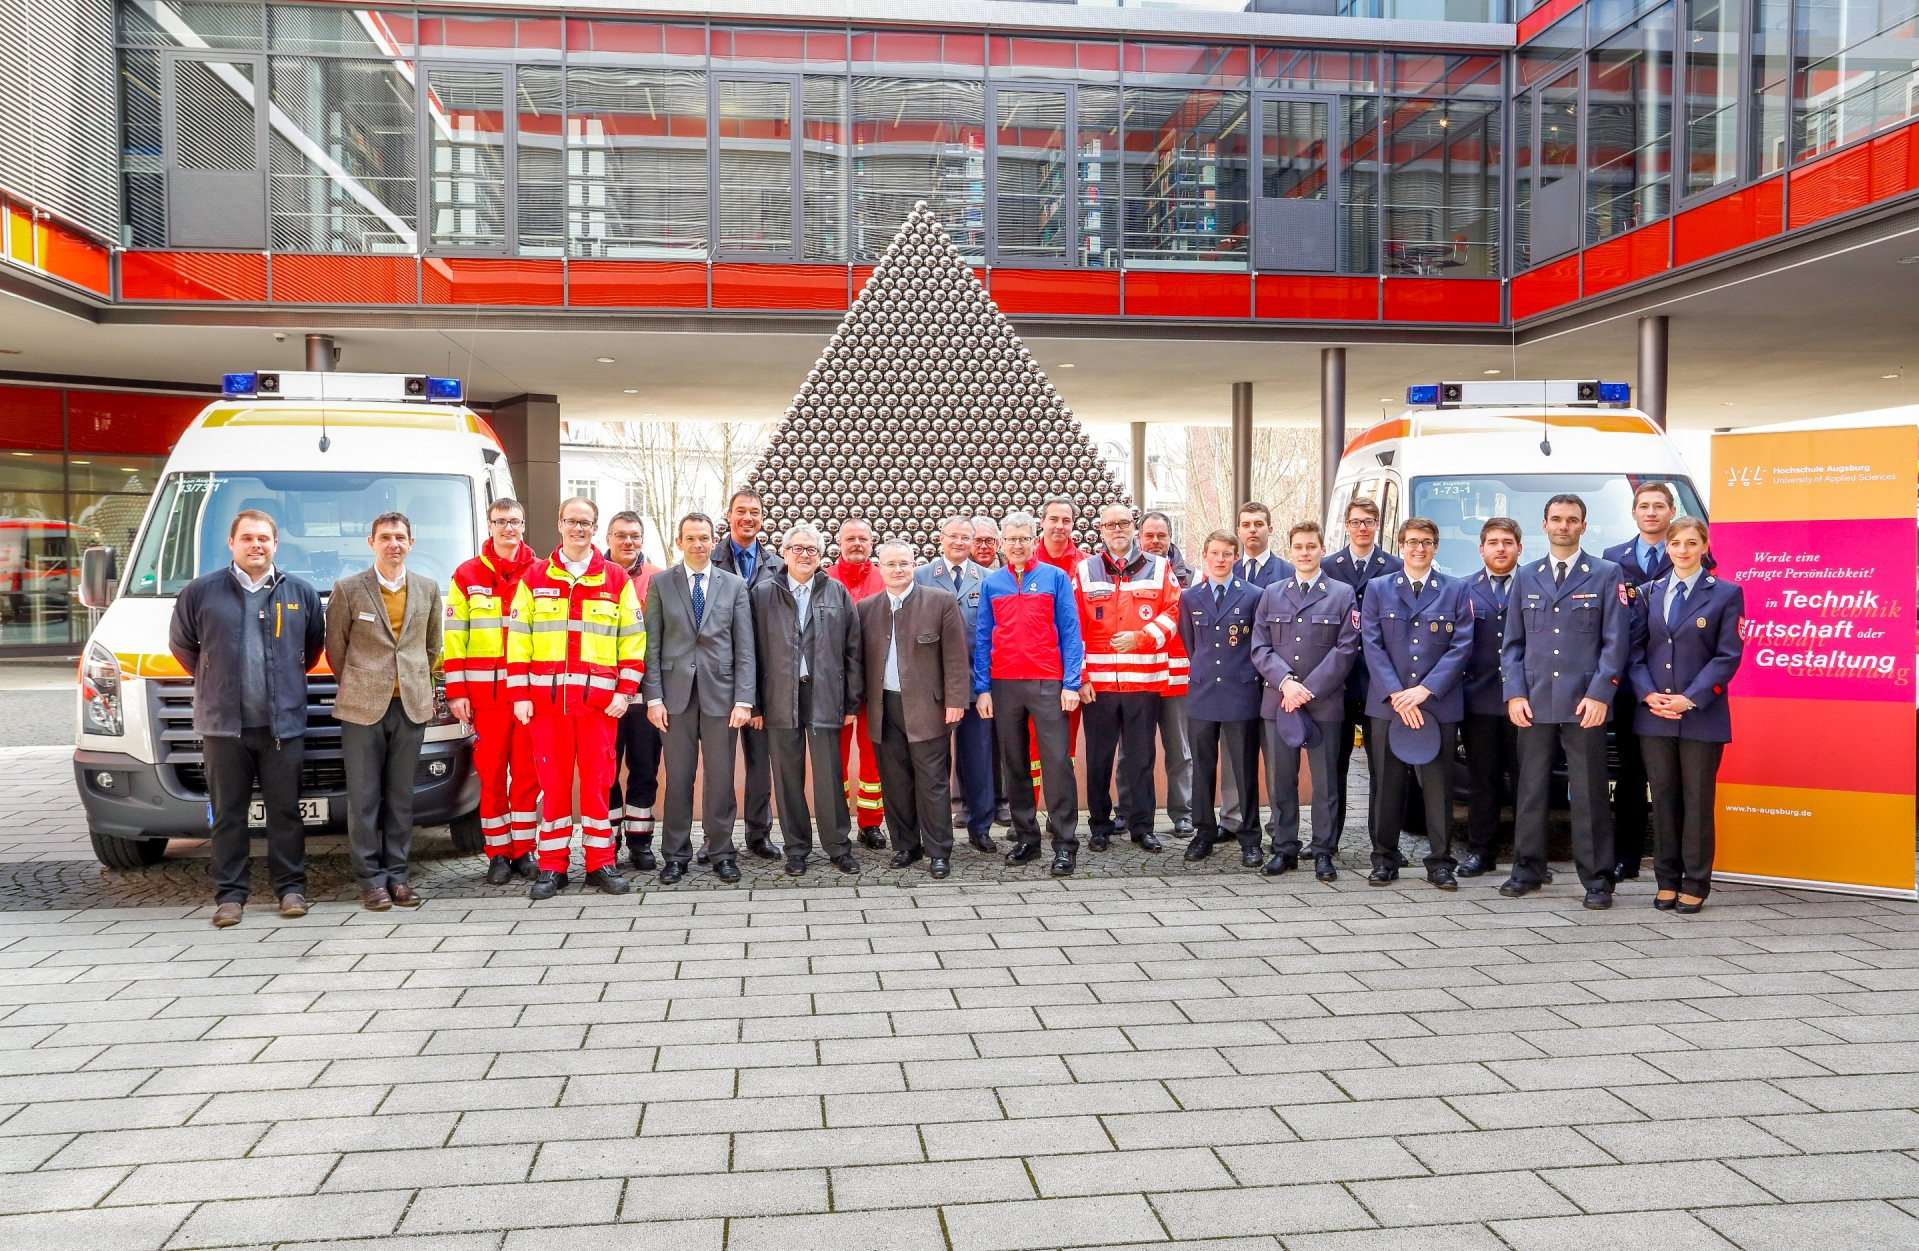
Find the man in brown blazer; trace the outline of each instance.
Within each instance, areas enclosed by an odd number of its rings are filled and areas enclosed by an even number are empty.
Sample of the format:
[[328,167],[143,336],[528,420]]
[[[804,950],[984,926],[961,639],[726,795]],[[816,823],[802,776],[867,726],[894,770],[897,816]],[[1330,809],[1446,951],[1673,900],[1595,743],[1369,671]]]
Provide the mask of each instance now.
[[408,517],[392,511],[374,519],[367,542],[375,555],[373,567],[335,582],[327,610],[326,656],[339,684],[332,715],[342,724],[342,750],[347,784],[349,848],[365,908],[417,907],[422,899],[408,883],[415,775],[427,723],[435,713],[434,674],[442,652],[442,599],[438,580],[406,571],[405,561],[413,542]]
[[902,868],[926,857],[931,877],[947,877],[953,841],[949,793],[951,728],[961,721],[971,701],[969,654],[963,615],[953,592],[915,583],[912,547],[898,541],[881,544],[875,558],[886,589],[856,605],[861,623],[868,733],[877,748],[885,815],[895,852],[891,866]]

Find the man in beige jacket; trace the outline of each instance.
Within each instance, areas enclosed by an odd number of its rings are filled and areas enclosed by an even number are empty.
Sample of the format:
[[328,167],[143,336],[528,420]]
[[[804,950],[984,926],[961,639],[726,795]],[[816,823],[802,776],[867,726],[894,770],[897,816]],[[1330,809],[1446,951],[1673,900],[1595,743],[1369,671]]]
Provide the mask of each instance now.
[[339,684],[333,712],[342,727],[342,746],[348,794],[349,847],[364,906],[373,911],[418,906],[422,899],[408,883],[415,775],[427,724],[435,712],[434,673],[442,651],[442,598],[437,580],[406,571],[405,561],[412,545],[410,522],[403,513],[389,512],[373,520],[368,540],[375,557],[373,567],[335,582],[327,610],[326,655]]

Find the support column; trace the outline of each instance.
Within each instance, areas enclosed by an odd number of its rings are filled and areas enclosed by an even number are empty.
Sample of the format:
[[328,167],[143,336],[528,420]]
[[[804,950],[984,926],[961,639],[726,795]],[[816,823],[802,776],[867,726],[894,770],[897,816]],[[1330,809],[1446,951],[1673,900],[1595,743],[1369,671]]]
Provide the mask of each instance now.
[[1636,398],[1639,406],[1663,431],[1667,426],[1669,320],[1666,315],[1649,315],[1638,318]]
[[1249,382],[1237,382],[1232,385],[1231,439],[1230,443],[1233,497],[1229,504],[1235,518],[1238,508],[1252,498],[1253,487],[1252,482],[1252,398],[1253,384]]
[[537,552],[548,552],[557,544],[556,527],[561,494],[560,448],[561,432],[560,410],[556,397],[549,395],[520,395],[493,408],[488,420],[500,437],[512,472],[516,495],[525,508],[528,524],[526,536]]
[[1134,421],[1130,426],[1131,442],[1130,465],[1130,485],[1135,511],[1142,513],[1147,509],[1147,423]]
[[306,370],[314,372],[332,372],[337,362],[339,351],[332,336],[318,333],[310,333],[305,336],[306,356]]
[[1320,384],[1321,414],[1321,511],[1327,507],[1332,497],[1339,464],[1345,443],[1346,389],[1346,349],[1342,347],[1322,348]]

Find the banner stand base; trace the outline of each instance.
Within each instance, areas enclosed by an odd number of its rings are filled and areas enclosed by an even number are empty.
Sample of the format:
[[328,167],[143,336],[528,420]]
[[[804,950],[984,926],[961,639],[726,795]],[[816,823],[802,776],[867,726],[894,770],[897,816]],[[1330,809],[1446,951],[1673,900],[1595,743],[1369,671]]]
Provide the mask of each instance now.
[[1724,881],[1783,888],[1810,890],[1827,893],[1907,900],[1919,900],[1919,890],[1891,887],[1802,880],[1791,878],[1720,871],[1715,869],[1713,873],[1714,883]]

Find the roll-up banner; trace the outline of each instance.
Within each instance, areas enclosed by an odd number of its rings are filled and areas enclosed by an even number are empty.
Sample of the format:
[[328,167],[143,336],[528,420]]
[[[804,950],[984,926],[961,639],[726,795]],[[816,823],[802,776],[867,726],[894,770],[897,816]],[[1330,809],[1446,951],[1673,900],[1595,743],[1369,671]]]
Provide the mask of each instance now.
[[1714,436],[1711,547],[1720,574],[1735,577],[1744,588],[1743,662],[1729,689],[1733,735],[1719,774],[1715,877],[1911,898],[1915,893],[1915,584],[1919,577],[1919,526],[1915,514],[1919,475],[1919,428],[1904,426],[1719,434]]

